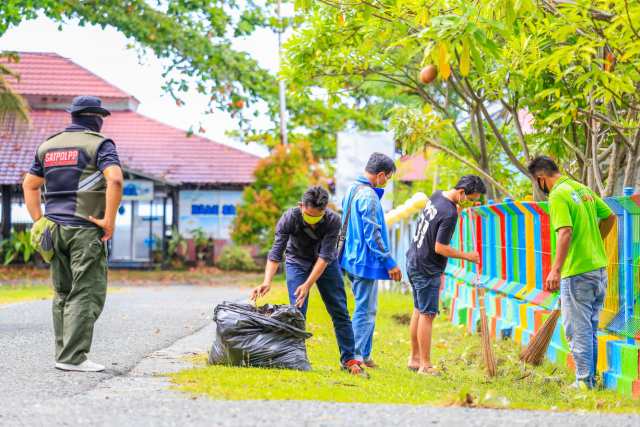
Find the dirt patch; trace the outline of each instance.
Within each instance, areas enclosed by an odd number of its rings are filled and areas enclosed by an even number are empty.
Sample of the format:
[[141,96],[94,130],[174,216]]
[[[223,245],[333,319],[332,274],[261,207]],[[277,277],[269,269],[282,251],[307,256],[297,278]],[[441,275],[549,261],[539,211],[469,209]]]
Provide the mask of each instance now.
[[404,313],[402,314],[394,314],[391,316],[393,321],[398,324],[403,325],[409,325],[411,321],[411,315]]

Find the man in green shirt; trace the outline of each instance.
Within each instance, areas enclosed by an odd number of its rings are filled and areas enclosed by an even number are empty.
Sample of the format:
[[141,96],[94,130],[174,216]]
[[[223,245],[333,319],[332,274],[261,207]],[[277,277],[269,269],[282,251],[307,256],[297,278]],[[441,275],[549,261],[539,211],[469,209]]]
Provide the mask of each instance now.
[[603,240],[615,224],[616,217],[606,203],[589,188],[560,174],[558,167],[550,157],[541,156],[534,159],[529,165],[528,170],[536,180],[540,188],[549,198],[549,207],[552,230],[557,233],[555,259],[544,285],[546,291],[554,291],[560,288],[562,318],[566,336],[576,365],[576,387],[592,388],[595,384],[595,377],[597,362],[597,339],[598,321],[606,293],[607,279],[606,267],[608,263]]

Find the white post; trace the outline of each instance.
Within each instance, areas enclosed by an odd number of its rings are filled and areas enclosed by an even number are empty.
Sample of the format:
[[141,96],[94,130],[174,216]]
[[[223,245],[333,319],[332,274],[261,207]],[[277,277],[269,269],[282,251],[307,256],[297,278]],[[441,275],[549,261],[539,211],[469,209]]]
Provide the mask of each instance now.
[[[286,110],[285,85],[284,79],[280,78],[279,81],[279,97],[280,129],[281,143],[286,146],[288,142],[287,137]],[[279,69],[281,69],[282,61],[282,34],[284,30],[281,12],[281,0],[278,0],[277,7],[277,11],[279,23],[278,36]]]

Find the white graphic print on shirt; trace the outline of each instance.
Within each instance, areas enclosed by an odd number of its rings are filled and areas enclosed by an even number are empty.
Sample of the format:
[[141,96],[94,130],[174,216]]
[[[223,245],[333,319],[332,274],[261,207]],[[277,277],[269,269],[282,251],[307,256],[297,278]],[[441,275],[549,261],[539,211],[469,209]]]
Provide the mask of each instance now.
[[413,240],[417,245],[418,250],[422,247],[426,233],[429,227],[431,221],[434,219],[438,212],[434,205],[428,199],[427,204],[421,214]]

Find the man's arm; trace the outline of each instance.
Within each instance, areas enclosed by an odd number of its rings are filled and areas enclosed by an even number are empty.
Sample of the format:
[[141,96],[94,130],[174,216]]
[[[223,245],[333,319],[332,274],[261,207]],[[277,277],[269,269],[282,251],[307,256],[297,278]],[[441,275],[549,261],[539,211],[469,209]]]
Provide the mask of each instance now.
[[285,212],[276,225],[275,238],[270,251],[267,257],[267,262],[264,275],[263,283],[257,287],[253,289],[250,295],[250,299],[254,301],[259,297],[266,295],[270,290],[273,279],[283,258],[290,235],[290,218],[287,211]]
[[555,259],[544,284],[544,290],[549,291],[554,291],[558,289],[561,277],[561,272],[570,247],[572,238],[573,222],[571,214],[571,206],[573,206],[573,201],[567,200],[563,196],[553,192],[549,198],[549,210],[551,222],[553,229],[557,234]]
[[324,272],[329,263],[324,259],[319,257],[316,262],[310,274],[304,283],[299,286],[295,291],[294,295],[296,296],[296,307],[302,307],[310,290],[313,285],[317,280]]
[[38,221],[42,217],[41,202],[41,188],[44,183],[44,178],[28,173],[25,176],[22,187],[26,206],[31,217],[34,222]]
[[612,213],[612,214],[607,217],[599,222],[599,228],[602,239],[605,240],[608,235],[613,228],[617,221],[617,219],[616,215]]
[[562,227],[557,230],[556,253],[554,261],[545,283],[545,290],[552,291],[559,289],[559,284],[561,276],[561,271],[568,253],[572,238],[572,227]]
[[269,259],[266,264],[263,283],[259,286],[253,289],[250,295],[250,299],[253,301],[260,297],[262,297],[267,294],[270,290],[272,281],[276,274],[280,263]]
[[435,252],[440,255],[449,258],[461,259],[475,263],[479,263],[480,259],[478,252],[471,252],[467,253],[456,249],[450,246],[451,239],[457,225],[457,215],[444,218],[439,225],[436,235]]
[[449,258],[462,259],[471,262],[475,263],[479,263],[479,254],[476,252],[464,252],[451,247],[449,244],[445,245],[436,241],[435,248],[435,252],[440,255]]
[[101,219],[97,219],[93,217],[89,217],[89,220],[103,229],[104,233],[102,240],[107,241],[112,237],[115,227],[115,223],[117,212],[121,202],[122,196],[123,184],[124,180],[122,170],[120,166],[112,165],[103,170],[103,174],[105,178],[107,187],[106,192],[106,201],[105,216]]
[[385,247],[381,232],[382,226],[387,226],[378,224],[376,216],[376,203],[371,196],[367,196],[361,199],[356,198],[353,203],[356,203],[357,211],[363,216],[363,237],[365,242],[369,248],[385,266],[389,273],[392,279],[397,281],[401,280],[401,272],[391,254],[389,249]]

